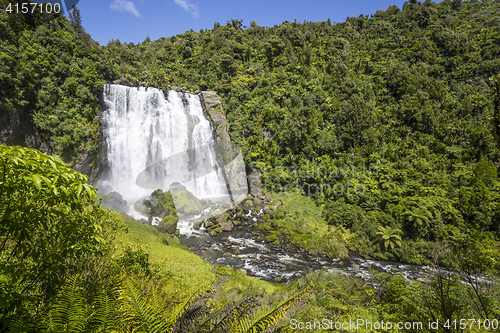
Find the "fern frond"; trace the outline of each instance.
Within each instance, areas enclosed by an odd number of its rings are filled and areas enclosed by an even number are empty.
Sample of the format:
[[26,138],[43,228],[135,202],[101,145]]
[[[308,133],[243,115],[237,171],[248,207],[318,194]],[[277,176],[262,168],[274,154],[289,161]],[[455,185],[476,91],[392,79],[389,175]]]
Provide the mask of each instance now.
[[251,314],[251,310],[258,305],[257,300],[253,297],[246,297],[238,302],[231,302],[226,304],[224,311],[219,311],[218,315],[213,321],[213,328],[211,332],[218,333],[224,333],[230,331],[233,326],[237,323],[245,316]]
[[197,299],[180,318],[175,325],[174,330],[176,332],[207,332],[209,331],[215,333],[210,329],[211,327],[210,323],[212,319],[211,316],[213,309],[209,303],[207,296],[197,297]]
[[21,317],[15,319],[10,322],[9,328],[10,328],[9,332],[12,333],[22,333],[31,332],[35,331],[33,327],[32,323],[31,323],[25,319],[27,318],[21,316]]
[[88,312],[83,294],[83,287],[79,277],[76,275],[69,278],[63,286],[49,314],[49,324],[53,331],[70,333],[83,332],[86,326]]
[[168,328],[172,329],[174,328],[176,324],[184,313],[188,310],[192,303],[200,296],[201,292],[204,288],[203,287],[199,287],[179,304],[173,308],[169,315],[168,325],[171,326]]
[[117,322],[117,303],[115,297],[107,291],[103,290],[96,298],[94,302],[94,315],[93,322],[95,323],[94,330],[105,332],[109,332],[116,328]]
[[142,284],[141,281],[136,278],[125,277],[121,282],[122,287],[119,291],[120,311],[121,317],[124,323],[129,327],[131,331],[156,332],[152,327],[156,326],[155,309],[148,303],[147,296],[147,287]]
[[271,309],[259,309],[255,310],[250,314],[244,317],[240,320],[231,328],[230,332],[239,333],[253,333],[262,332],[271,327],[278,325],[280,320],[284,318],[288,309],[294,306],[306,295],[307,291],[302,291],[284,300]]

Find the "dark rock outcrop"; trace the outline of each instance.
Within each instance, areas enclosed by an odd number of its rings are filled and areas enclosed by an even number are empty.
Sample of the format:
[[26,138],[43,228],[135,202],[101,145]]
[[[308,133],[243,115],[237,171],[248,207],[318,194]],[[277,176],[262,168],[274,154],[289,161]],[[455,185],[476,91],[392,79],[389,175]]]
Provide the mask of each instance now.
[[[229,131],[229,127],[228,122],[222,108],[221,100],[217,93],[213,91],[201,91],[199,94],[200,99],[205,110],[214,127],[216,134],[220,141],[226,153],[231,150]],[[227,163],[230,161],[226,161],[226,165]]]
[[132,87],[147,86],[147,83],[138,81],[136,78],[130,75],[126,74],[126,75],[121,77],[121,78],[111,82],[113,84],[123,85],[125,86]]
[[262,191],[261,184],[261,171],[257,169],[253,168],[255,169],[252,169],[249,175],[247,176],[248,180],[249,193],[253,196],[256,197],[260,196]]

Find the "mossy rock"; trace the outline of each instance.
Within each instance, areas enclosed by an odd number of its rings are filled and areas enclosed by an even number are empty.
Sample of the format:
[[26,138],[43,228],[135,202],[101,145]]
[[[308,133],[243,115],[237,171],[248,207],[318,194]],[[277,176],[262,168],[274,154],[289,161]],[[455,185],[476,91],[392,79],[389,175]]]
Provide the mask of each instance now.
[[216,220],[218,224],[225,222],[229,219],[230,215],[228,214],[230,213],[224,212],[220,214],[215,217]]
[[134,203],[134,209],[138,212],[144,215],[148,215],[151,206],[151,202],[147,200],[143,199],[141,200],[139,200]]
[[177,215],[176,210],[174,202],[172,196],[170,192],[163,192],[160,188],[151,194],[152,198],[151,203],[150,215],[154,216],[158,216],[162,218],[168,215]]
[[185,188],[181,183],[175,183],[170,186],[170,191],[178,214],[184,215],[188,217],[195,215],[200,214],[202,209],[202,204],[200,200],[194,195]]
[[203,222],[204,227],[207,228],[214,227],[212,226],[217,225],[216,220],[215,222],[215,218],[211,217],[213,218],[210,218],[204,221]]
[[175,234],[177,227],[178,218],[176,216],[168,215],[163,218],[157,226],[158,230],[171,234]]
[[116,192],[110,192],[110,193],[106,195],[102,195],[102,207],[112,210],[121,212],[126,210],[127,206],[127,203],[124,199],[123,201],[123,197],[120,193]]

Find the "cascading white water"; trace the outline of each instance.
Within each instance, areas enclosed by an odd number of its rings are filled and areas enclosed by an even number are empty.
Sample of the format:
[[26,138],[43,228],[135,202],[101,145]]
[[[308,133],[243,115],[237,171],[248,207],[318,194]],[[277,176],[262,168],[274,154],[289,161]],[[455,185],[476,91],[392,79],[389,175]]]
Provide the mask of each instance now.
[[103,95],[104,107],[102,115],[103,134],[110,174],[98,184],[100,188],[105,193],[113,191],[119,192],[129,205],[146,196],[150,195],[153,189],[168,190],[170,185],[175,182],[180,182],[193,194],[200,199],[222,197],[229,197],[222,169],[216,158],[213,133],[210,122],[205,116],[198,96],[169,91],[167,97],[158,89],[141,87],[135,88],[112,84],[105,86]]

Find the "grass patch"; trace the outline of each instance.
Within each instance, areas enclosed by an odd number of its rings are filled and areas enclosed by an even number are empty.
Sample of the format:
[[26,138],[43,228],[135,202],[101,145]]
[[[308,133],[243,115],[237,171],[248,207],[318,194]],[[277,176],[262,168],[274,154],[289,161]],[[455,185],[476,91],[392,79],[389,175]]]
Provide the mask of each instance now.
[[273,200],[273,204],[280,200],[282,204],[273,214],[274,221],[270,223],[266,222],[260,226],[260,230],[265,230],[273,234],[266,238],[266,242],[273,242],[272,237],[283,235],[287,237],[291,244],[307,250],[316,255],[325,255],[333,257],[347,257],[347,251],[345,244],[343,231],[339,230],[333,231],[326,221],[322,218],[321,209],[313,200],[298,193],[267,193]]
[[231,267],[223,266],[217,266],[216,273],[220,279],[227,277],[230,279],[222,285],[222,295],[230,299],[240,299],[247,296],[264,295],[270,295],[282,292],[284,290],[282,285],[261,280],[247,276],[240,271]]
[[314,201],[302,195],[294,193],[268,193],[265,194],[273,198],[273,204],[278,201],[282,201],[282,204],[275,213],[275,217],[282,221],[284,216],[286,223],[280,222],[280,226],[300,234],[314,234],[320,236],[326,236],[328,233],[328,224],[321,216],[321,208],[316,205]]
[[247,276],[238,270],[230,267],[217,265],[215,269],[207,262],[198,256],[187,251],[187,247],[181,245],[179,239],[170,235],[162,233],[152,226],[135,222],[124,218],[119,213],[111,212],[111,218],[119,220],[124,226],[115,236],[116,255],[120,255],[126,246],[140,247],[149,254],[149,259],[152,265],[160,268],[160,274],[170,274],[180,283],[187,286],[196,286],[205,285],[213,292],[217,282],[223,279],[224,283],[219,287],[223,298],[232,299],[239,299],[246,296],[255,295],[268,295],[277,293],[282,289],[281,285],[272,283]]
[[187,251],[187,247],[182,246],[177,238],[173,238],[170,235],[161,233],[152,226],[138,223],[124,218],[117,213],[111,213],[116,215],[123,220],[124,228],[117,233],[114,243],[117,249],[118,256],[127,245],[140,247],[148,253],[150,262],[160,268],[160,273],[165,274],[169,273],[180,283],[189,286],[197,286],[206,285],[211,287],[217,279],[216,274],[213,272],[211,264],[205,261],[198,256]]

